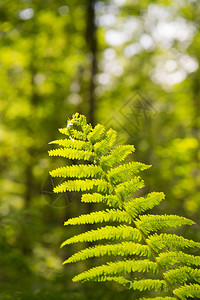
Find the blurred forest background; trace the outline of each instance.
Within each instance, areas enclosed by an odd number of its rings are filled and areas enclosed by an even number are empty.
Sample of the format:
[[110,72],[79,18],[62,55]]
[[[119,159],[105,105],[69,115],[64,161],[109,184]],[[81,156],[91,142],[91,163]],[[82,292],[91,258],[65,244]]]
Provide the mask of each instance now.
[[53,195],[52,191],[54,183],[48,174],[49,170],[64,164],[64,159],[49,158],[47,151],[51,148],[47,143],[61,137],[57,129],[65,127],[67,119],[75,112],[83,113],[93,125],[100,123],[118,130],[122,143],[133,143],[136,148],[134,160],[154,165],[151,169],[141,174],[146,183],[146,191],[163,191],[166,195],[166,201],[156,209],[160,212],[180,214],[193,219],[198,225],[180,230],[187,237],[200,241],[200,170],[199,166],[200,154],[200,71],[199,67],[200,55],[200,2],[196,0],[147,1],[129,0],[64,0],[1,0],[0,5],[0,142],[0,217],[1,221],[0,240],[0,299],[49,299],[111,299],[115,297],[122,299],[135,299],[138,293],[131,291],[124,291],[114,284],[73,284],[71,278],[79,271],[86,268],[84,264],[62,266],[62,262],[73,250],[73,246],[59,249],[61,243],[75,232],[74,228],[64,228],[63,223],[69,217],[87,211],[87,207],[80,204],[79,197],[73,194]]

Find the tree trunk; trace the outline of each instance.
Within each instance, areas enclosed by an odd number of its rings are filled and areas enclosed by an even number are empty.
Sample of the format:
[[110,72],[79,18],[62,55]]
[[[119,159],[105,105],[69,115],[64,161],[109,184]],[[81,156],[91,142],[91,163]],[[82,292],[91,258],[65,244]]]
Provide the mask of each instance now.
[[89,0],[87,3],[87,17],[86,36],[86,40],[88,45],[90,56],[90,61],[91,65],[90,66],[90,73],[91,73],[89,85],[89,107],[88,120],[93,126],[95,122],[94,118],[94,114],[96,106],[95,89],[95,76],[97,72],[97,42],[96,33],[97,27],[95,21],[95,6],[96,0]]

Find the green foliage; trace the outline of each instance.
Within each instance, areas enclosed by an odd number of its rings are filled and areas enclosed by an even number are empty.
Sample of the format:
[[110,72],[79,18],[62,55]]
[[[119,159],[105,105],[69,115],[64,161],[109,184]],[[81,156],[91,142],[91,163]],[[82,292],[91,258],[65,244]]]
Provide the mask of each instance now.
[[176,227],[174,228],[184,225],[190,225],[194,224],[194,222],[190,220],[183,217],[178,216],[174,215],[143,215],[139,217],[139,220],[136,220],[136,226],[140,228],[141,231],[145,234],[147,234],[152,231],[156,231],[162,229],[164,229],[170,227]]
[[[137,162],[123,163],[125,157],[135,151],[133,145],[115,146],[116,133],[112,130],[105,132],[105,127],[99,124],[93,128],[87,124],[85,117],[76,113],[68,122],[66,128],[60,131],[68,136],[69,143],[65,140],[58,140],[53,143],[64,147],[49,151],[49,155],[60,155],[64,157],[81,160],[85,159],[91,162],[59,168],[50,172],[51,176],[67,178],[62,184],[54,188],[54,192],[77,191],[91,191],[91,193],[83,193],[81,201],[87,203],[104,203],[112,208],[84,214],[67,220],[64,225],[100,224],[98,228],[73,236],[62,243],[61,247],[75,243],[83,242],[94,243],[70,256],[63,264],[76,262],[96,257],[103,257],[108,260],[111,255],[113,261],[94,267],[75,276],[72,281],[113,281],[125,286],[130,289],[142,291],[154,290],[158,292],[167,293],[169,297],[157,297],[153,299],[185,299],[199,297],[200,269],[194,267],[200,267],[200,256],[191,255],[179,250],[191,247],[200,247],[198,243],[173,234],[156,233],[160,230],[168,228],[176,228],[183,225],[191,225],[195,223],[187,218],[174,215],[157,215],[143,214],[157,205],[165,198],[164,193],[153,192],[141,197],[134,197],[134,193],[139,191],[144,185],[140,177],[134,174],[150,167]],[[115,223],[110,226],[103,226],[105,222]],[[110,240],[109,244],[104,240]],[[98,244],[94,245],[97,240]]]
[[73,225],[90,224],[106,222],[127,222],[127,223],[131,224],[131,216],[125,211],[123,211],[115,209],[108,209],[101,211],[93,212],[89,214],[81,215],[79,217],[68,219],[69,220],[65,222],[64,225]]
[[61,247],[71,244],[81,242],[86,242],[86,241],[90,242],[102,240],[106,239],[111,240],[119,240],[124,239],[141,241],[142,237],[142,236],[139,230],[130,226],[124,225],[120,225],[118,226],[107,226],[88,231],[79,235],[74,236],[62,243]]
[[192,247],[193,248],[198,247],[196,248],[200,248],[200,243],[195,241],[186,239],[181,236],[178,236],[174,234],[161,234],[159,235],[155,233],[155,234],[150,236],[148,240],[148,244],[156,251],[158,251],[155,249],[162,249],[169,246],[170,244],[170,248],[179,249]]
[[[47,142],[59,138],[56,131],[65,124],[65,111],[70,116],[74,111],[78,110],[88,115],[91,121],[89,100],[92,56],[87,37],[86,30],[90,32],[88,20],[88,5],[91,1],[80,0],[68,1],[56,1],[2,0],[0,4],[1,27],[0,68],[1,91],[0,120],[0,165],[1,169],[0,214],[1,223],[0,240],[0,300],[11,299],[24,300],[57,299],[94,299],[109,300],[113,298],[126,299],[135,299],[138,295],[136,291],[111,288],[114,284],[104,285],[93,284],[88,290],[90,283],[82,285],[71,285],[70,280],[76,269],[92,263],[93,259],[77,264],[68,264],[64,274],[60,273],[64,250],[68,250],[67,255],[73,254],[75,246],[63,248],[59,258],[57,245],[74,234],[80,234],[83,226],[69,226],[66,231],[59,225],[77,212],[91,213],[90,206],[76,201],[68,205],[68,200],[77,193],[52,194],[52,186],[62,178],[50,179],[47,172],[65,164],[62,157],[50,160],[46,156]],[[200,174],[199,170],[200,110],[200,69],[189,74],[185,71],[196,63],[189,58],[194,58],[197,65],[200,60],[200,1],[114,1],[101,0],[95,6],[95,20],[97,27],[97,73],[93,78],[95,103],[93,113],[94,122],[100,122],[127,133],[123,141],[130,138],[136,149],[135,160],[154,165],[150,172],[143,172],[142,177],[153,190],[163,191],[168,198],[158,208],[159,213],[174,213],[198,220],[200,213]],[[160,79],[173,80],[183,75],[181,83],[164,88],[156,83],[155,73],[161,73]],[[175,29],[168,37],[163,29],[161,38],[156,34],[164,23],[168,26],[182,30],[178,36]],[[119,208],[119,199],[102,196],[102,201],[111,208]],[[123,44],[116,46],[108,36],[112,31],[117,34],[121,32]],[[195,226],[195,230],[189,229],[186,234],[189,239],[200,240],[199,226]],[[122,111],[118,110],[131,98],[134,99]],[[92,201],[93,210],[99,209],[102,205]],[[91,142],[86,142],[84,149],[91,150]],[[127,39],[127,28],[134,31]],[[151,47],[146,49],[149,40],[154,42]],[[75,144],[69,138],[64,140]],[[94,197],[88,198],[89,204]],[[105,16],[111,16],[109,22]],[[184,251],[191,251],[186,247]]]
[[175,290],[174,289],[174,294],[180,298],[178,299],[188,299],[192,298],[199,299],[200,297],[200,288],[199,284],[188,284],[190,285],[186,285],[182,286],[179,288]]
[[110,262],[105,265],[98,266],[81,273],[73,278],[73,281],[77,282],[78,281],[86,281],[90,280],[101,281],[101,276],[104,276],[104,281],[106,280],[106,276],[109,275],[116,275],[129,274],[133,272],[145,272],[158,273],[158,266],[156,262],[151,261],[147,259],[139,260],[135,260],[129,259],[129,260]]

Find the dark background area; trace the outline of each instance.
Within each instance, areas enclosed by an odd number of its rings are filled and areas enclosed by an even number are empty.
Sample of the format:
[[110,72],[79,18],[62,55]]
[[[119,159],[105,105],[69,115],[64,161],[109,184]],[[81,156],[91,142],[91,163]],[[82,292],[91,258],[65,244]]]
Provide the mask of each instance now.
[[200,72],[199,68],[200,52],[200,5],[199,0],[149,1],[112,0],[108,1],[84,0],[75,1],[30,0],[16,1],[2,0],[0,4],[0,164],[0,299],[49,299],[111,299],[115,297],[122,299],[137,299],[138,293],[131,291],[125,291],[117,285],[101,283],[75,284],[70,279],[80,271],[96,263],[92,260],[85,263],[62,266],[62,262],[80,245],[60,248],[60,244],[67,238],[84,229],[64,227],[63,223],[67,218],[87,212],[87,206],[79,203],[80,195],[74,194],[54,195],[52,189],[57,182],[50,179],[49,171],[68,162],[63,159],[48,158],[49,141],[62,138],[57,129],[66,126],[67,119],[77,112],[84,114],[93,125],[100,123],[118,130],[120,143],[133,143],[137,149],[133,159],[152,165],[151,169],[141,173],[146,183],[146,191],[163,191],[166,195],[166,200],[155,210],[160,213],[173,213],[192,218],[198,225],[180,229],[179,233],[199,241],[200,185],[200,170],[199,166],[200,152],[199,140],[200,134]]

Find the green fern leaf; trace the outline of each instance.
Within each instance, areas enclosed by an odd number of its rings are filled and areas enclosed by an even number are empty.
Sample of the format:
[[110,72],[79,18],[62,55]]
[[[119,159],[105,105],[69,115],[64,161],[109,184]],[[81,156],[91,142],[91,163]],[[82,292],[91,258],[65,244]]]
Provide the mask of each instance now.
[[127,198],[135,192],[143,187],[144,187],[144,183],[139,176],[137,177],[135,177],[132,179],[123,183],[117,185],[115,189],[116,194],[122,199],[125,198]]
[[168,289],[166,282],[164,280],[152,279],[148,279],[144,280],[141,280],[132,282],[131,286],[129,287],[135,290],[139,290],[141,291],[155,289],[155,291],[164,290],[165,290],[167,293]]
[[67,148],[60,148],[58,149],[50,150],[49,152],[49,156],[56,156],[65,157],[65,158],[81,160],[92,161],[94,160],[95,156],[94,152],[89,151],[79,150]]
[[135,150],[134,146],[130,145],[126,145],[122,146],[120,145],[111,151],[109,155],[103,156],[101,157],[100,161],[100,165],[102,165],[104,167],[108,167],[110,168],[115,166],[124,160],[127,156],[135,151]]
[[87,137],[90,143],[92,143],[92,144],[101,138],[102,135],[105,131],[105,127],[103,125],[99,124],[97,124],[94,128],[88,135]]
[[160,266],[167,267],[172,266],[179,263],[182,264],[190,266],[191,265],[200,266],[200,256],[196,256],[184,253],[185,252],[179,251],[172,251],[170,252],[160,253],[157,259],[157,261],[162,265]]
[[100,166],[92,165],[71,165],[73,166],[69,166],[58,168],[50,172],[50,175],[53,177],[65,177],[63,178],[69,177],[84,178],[92,177],[96,177],[101,176],[103,172]]
[[107,226],[99,228],[95,230],[88,231],[79,235],[76,235],[68,239],[64,242],[62,243],[61,247],[71,244],[81,242],[91,242],[105,239],[109,240],[113,240],[117,239],[121,240],[122,239],[127,239],[132,240],[141,241],[142,237],[140,232],[137,229],[130,226],[125,225],[122,225],[118,226]]
[[106,181],[99,179],[92,179],[90,180],[87,179],[83,180],[70,180],[66,181],[59,185],[54,188],[54,193],[64,192],[69,191],[82,191],[93,190],[94,187],[98,188],[97,189],[97,191],[100,191],[105,192],[112,188],[111,187]]
[[131,242],[121,242],[123,243],[104,245],[97,245],[93,247],[87,248],[78,252],[67,259],[64,263],[70,263],[75,262],[93,257],[98,257],[106,255],[111,256],[109,255],[117,256],[115,255],[126,256],[134,255],[145,256],[151,256],[151,253],[148,247],[148,246],[135,243]]
[[186,218],[175,215],[141,215],[139,220],[136,221],[137,227],[141,229],[144,234],[147,234],[152,231],[156,231],[162,229],[172,227],[176,228],[183,225],[190,225],[195,224],[194,222]]
[[59,139],[61,140],[56,140],[49,143],[50,144],[55,144],[68,148],[79,150],[83,150],[92,151],[92,145],[88,142],[78,140],[66,139]]
[[157,263],[151,261],[147,259],[143,259],[145,260],[134,260],[136,261],[130,260],[120,261],[108,263],[105,265],[98,266],[81,273],[74,277],[73,280],[74,282],[83,281],[93,280],[94,281],[98,281],[99,278],[105,274],[109,275],[113,275],[125,273],[126,274],[134,272],[150,272],[156,274],[157,274],[159,270],[158,269]]
[[89,203],[104,203],[108,205],[109,206],[116,208],[122,208],[122,206],[121,202],[117,196],[115,195],[103,195],[98,193],[95,193],[91,194],[83,194],[81,200],[82,202]]
[[131,224],[131,217],[124,211],[113,209],[107,209],[107,210],[95,212],[93,212],[89,214],[82,215],[78,217],[72,218],[65,222],[64,225],[71,225],[90,224],[106,222],[126,222],[130,224]]
[[[92,127],[89,123],[88,125],[87,122],[86,117],[77,113],[76,113],[71,120],[68,120],[66,128],[63,128],[59,129],[60,132],[66,135],[71,139],[86,140],[87,135],[92,131]],[[81,130],[74,129],[74,125],[76,126],[80,126],[81,128]]]
[[[66,128],[62,128],[58,130],[61,132],[61,133],[66,135],[71,139],[86,140],[87,135],[92,131],[92,126],[89,124],[87,124],[87,120],[85,116],[84,115],[80,115],[77,113],[73,115],[72,119],[68,120]],[[81,128],[81,130],[74,129],[74,125],[76,126],[80,126]]]
[[68,135],[72,140],[74,139],[81,140],[85,141],[86,139],[86,135],[82,132],[75,129],[69,128],[74,124],[70,124],[65,128],[60,128],[59,131],[63,134]]
[[190,285],[186,285],[179,287],[180,288],[174,290],[174,294],[180,298],[178,299],[182,299],[186,300],[190,297],[191,298],[200,299],[200,285],[198,284],[188,284]]
[[200,284],[200,269],[194,269],[190,267],[185,266],[179,268],[170,270],[164,273],[165,278],[173,285],[177,283],[184,283],[188,281],[188,280],[193,281],[199,282]]
[[166,196],[162,193],[159,193],[154,192],[147,194],[145,197],[135,198],[130,201],[126,203],[125,202],[125,207],[126,211],[130,213],[133,217],[135,217],[145,211],[151,209],[155,206],[159,204],[165,197]]
[[155,234],[149,237],[147,241],[147,242],[154,250],[155,251],[160,250],[166,247],[169,248],[173,247],[175,249],[180,249],[192,247],[190,248],[196,248],[194,247],[200,248],[200,243],[196,242],[192,240],[186,239],[181,236],[178,236],[174,234],[161,234],[159,235],[155,233]]
[[96,143],[95,145],[94,143],[94,150],[98,155],[105,154],[109,149],[110,151],[110,149],[114,143],[116,139],[116,131],[115,131],[111,129],[106,133],[105,138],[104,137],[101,141]]
[[110,180],[111,180],[113,184],[115,184],[130,178],[130,177],[134,175],[140,171],[142,171],[151,167],[151,165],[146,165],[142,163],[136,162],[132,162],[130,163],[121,165],[108,171],[107,175]]

